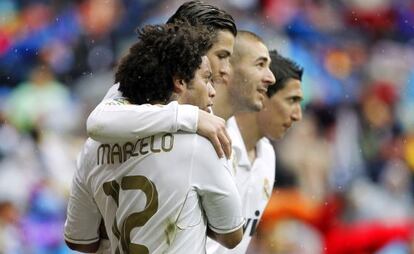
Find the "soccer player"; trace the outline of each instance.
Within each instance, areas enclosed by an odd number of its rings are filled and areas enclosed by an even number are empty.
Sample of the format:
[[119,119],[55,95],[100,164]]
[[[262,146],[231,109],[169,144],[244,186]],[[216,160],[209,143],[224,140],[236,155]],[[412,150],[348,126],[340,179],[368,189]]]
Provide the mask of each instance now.
[[[65,226],[65,240],[70,248],[85,252],[95,252],[100,244],[99,228],[102,218],[109,237],[112,253],[205,253],[206,232],[208,227],[210,236],[226,247],[233,248],[241,241],[244,220],[241,214],[241,203],[225,159],[219,159],[211,143],[206,139],[196,134],[180,132],[176,133],[163,133],[124,142],[101,143],[88,139],[78,161],[78,169],[75,173]],[[123,58],[116,73],[116,81],[120,84],[119,89],[127,100],[117,99],[113,103],[122,104],[137,103],[165,104],[175,98],[179,104],[192,104],[203,110],[209,110],[215,93],[211,80],[212,73],[208,58],[204,55],[211,46],[211,35],[202,27],[193,27],[183,24],[171,24],[159,26],[147,26],[140,30],[138,42],[132,46],[127,56]]]
[[[118,90],[119,84],[115,84],[108,92],[103,100],[93,111],[88,118],[87,123],[88,135],[95,140],[103,142],[125,141],[162,132],[175,132],[179,130],[197,133],[210,139],[220,157],[225,155],[229,156],[231,152],[231,144],[226,131],[225,121],[221,118],[189,105],[180,105],[176,102],[172,102],[162,107],[143,105],[120,105],[113,103],[114,99],[122,97]],[[173,23],[185,19],[192,25],[201,25],[208,26],[213,32],[213,46],[207,53],[213,71],[213,82],[217,90],[228,85],[230,68],[229,59],[233,52],[234,41],[237,31],[233,18],[224,11],[214,6],[197,1],[190,1],[181,5],[174,15],[169,18],[168,23]],[[129,124],[124,124],[126,119]]]
[[[246,31],[239,31],[236,37],[233,56],[231,57],[231,61],[233,69],[232,74],[226,82],[216,86],[217,92],[214,100],[213,111],[226,119],[236,112],[250,111],[257,111],[261,109],[266,101],[268,89],[273,89],[277,85],[272,85],[275,81],[274,76],[269,68],[271,61],[268,50],[261,38],[253,33]],[[243,216],[250,218],[245,226],[245,231],[242,242],[243,248],[236,247],[234,253],[245,253],[255,229],[260,215],[263,211],[270,196],[272,190],[274,179],[274,152],[267,140],[260,143],[260,147],[264,147],[265,151],[265,162],[269,163],[269,167],[264,167],[265,174],[256,170],[244,174],[238,173],[237,167],[240,163],[244,163],[243,158],[238,153],[242,146],[244,141],[240,135],[231,135],[235,145],[234,152],[233,164],[235,164],[234,178],[234,182],[238,183],[238,190],[242,196],[243,210]],[[224,253],[228,250],[208,239],[208,253]],[[130,122],[128,118],[122,120],[124,126],[123,130],[136,128],[133,125],[134,121]],[[257,187],[262,191],[259,194],[248,189],[258,182],[254,180],[261,179],[261,181]],[[232,131],[234,127],[230,118],[229,127]],[[263,193],[267,193],[267,197],[263,198]],[[118,130],[117,135],[123,135]],[[270,167],[273,171],[269,172]],[[130,132],[124,135],[128,136]],[[267,178],[266,182],[263,178]]]
[[[275,51],[270,52],[271,63],[270,68],[276,78],[276,84],[268,88],[264,96],[263,107],[260,112],[242,112],[229,119],[227,124],[230,137],[233,141],[233,156],[235,160],[233,170],[234,176],[242,202],[243,214],[246,218],[243,240],[235,249],[228,250],[210,241],[208,253],[245,253],[271,195],[275,177],[275,155],[274,150],[268,139],[276,140],[282,137],[294,122],[300,121],[302,117],[301,107],[300,103],[304,97],[301,87],[301,81],[303,69],[290,60],[280,55]],[[233,59],[238,61],[241,66],[244,59]],[[251,47],[247,45],[240,46],[247,50]]]
[[[262,39],[253,33],[246,31],[239,31],[235,39],[232,32],[231,19],[218,15],[222,12],[215,7],[203,4],[197,1],[192,1],[181,6],[169,20],[169,23],[189,17],[192,24],[204,24],[218,32],[212,49],[207,54],[212,64],[213,77],[215,77],[215,87],[217,91],[214,101],[213,112],[224,119],[229,119],[234,113],[244,111],[257,111],[262,108],[268,87],[275,83],[275,78],[269,67],[271,62],[268,50]],[[167,117],[163,119],[161,115],[156,115],[150,110],[144,111],[142,106],[132,106],[136,109],[126,109],[109,103],[105,106],[99,106],[98,114],[92,114],[88,121],[89,127],[93,125],[94,138],[100,141],[108,142],[117,138],[121,139],[130,139],[145,136],[147,131],[158,132],[160,127],[156,123],[161,122],[165,126],[176,126],[177,120]],[[221,247],[213,243],[213,248],[209,242],[209,253],[222,251]],[[230,67],[228,63],[228,57],[233,54],[231,58],[233,72],[230,73]],[[269,194],[271,191],[273,179],[269,179]],[[247,244],[250,240],[251,236],[245,233]],[[150,115],[160,118],[151,122]],[[233,161],[235,165],[239,165],[237,156]],[[240,193],[244,193],[243,186],[238,186],[241,188]],[[253,217],[246,212],[243,216]],[[235,143],[243,143],[242,139]],[[147,119],[142,118],[144,113]],[[197,120],[188,118],[194,122]],[[222,52],[224,58],[220,57]]]
[[[214,85],[217,92],[214,102],[213,109],[214,114],[225,120],[229,119],[234,113],[244,111],[255,111],[260,110],[267,87],[275,83],[275,77],[269,68],[270,62],[269,51],[260,37],[250,32],[244,31],[238,34],[232,17],[216,7],[196,1],[191,1],[182,5],[167,23],[171,23],[186,19],[193,25],[204,25],[210,27],[213,31],[213,47],[207,52],[212,68]],[[212,137],[197,131],[197,118],[196,114],[190,114],[188,110],[185,116],[170,110],[166,107],[160,108],[153,106],[144,106],[124,107],[111,102],[115,96],[107,96],[89,116],[87,123],[88,134],[95,140],[102,142],[109,142],[123,140],[129,140],[139,137],[143,137],[164,131],[175,132],[177,129],[190,132],[197,132],[201,135],[209,137],[218,152],[222,144],[226,147],[230,144],[225,131]],[[239,69],[237,60],[233,61],[233,66],[230,65],[230,57],[233,53],[234,43],[242,46],[234,48],[242,50],[234,54],[241,55],[246,54],[246,61]],[[188,105],[178,105],[178,109],[184,109]],[[248,46],[250,50],[244,50],[244,46]],[[230,75],[232,66],[235,72]],[[216,133],[209,129],[208,133]],[[235,77],[232,82],[231,76]],[[217,152],[219,156],[223,153]],[[198,123],[202,123],[199,118]],[[206,119],[206,124],[210,121]]]
[[[214,84],[217,92],[214,101],[213,110],[214,114],[226,120],[230,118],[236,112],[245,111],[260,110],[262,103],[264,91],[275,82],[275,78],[269,68],[270,60],[268,50],[261,38],[254,34],[246,31],[238,31],[234,40],[229,32],[223,29],[222,18],[217,15],[217,8],[213,6],[203,4],[198,1],[193,1],[181,6],[168,22],[174,22],[183,19],[191,18],[194,24],[200,23],[217,29],[218,38],[214,48],[207,54],[212,64],[213,75],[216,77]],[[242,68],[238,68],[238,61],[233,58],[233,55],[246,57],[246,63]],[[246,45],[250,47],[248,51],[237,45]],[[229,19],[225,24],[225,28],[230,26]],[[228,59],[233,59],[229,65]]]

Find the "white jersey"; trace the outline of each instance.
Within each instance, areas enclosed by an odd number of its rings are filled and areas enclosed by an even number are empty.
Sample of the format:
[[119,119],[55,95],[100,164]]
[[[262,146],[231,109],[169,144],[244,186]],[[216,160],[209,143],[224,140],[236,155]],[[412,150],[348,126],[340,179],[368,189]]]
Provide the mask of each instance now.
[[194,133],[197,131],[198,114],[198,107],[191,105],[180,105],[175,101],[165,105],[152,105],[148,104],[140,105],[134,105],[127,103],[118,90],[119,85],[115,83],[108,91],[101,103],[92,111],[87,120],[87,130],[89,137],[100,142],[112,142],[127,141],[153,135],[158,133],[165,132],[175,133],[179,130]]
[[243,226],[244,220],[241,214],[241,205],[238,193],[225,160],[218,158],[211,143],[200,135],[181,133],[163,133],[129,142],[104,144],[88,139],[79,158],[78,169],[75,173],[65,226],[65,240],[82,245],[95,242],[99,239],[98,230],[102,215],[105,222],[105,227],[110,239],[111,252],[115,254],[118,248],[122,254],[126,249],[138,251],[146,249],[151,253],[205,253],[206,227],[220,234],[233,232]]
[[241,134],[234,117],[227,120],[227,126],[228,132],[232,140],[233,155],[233,177],[241,197],[243,215],[246,219],[246,223],[244,226],[244,232],[243,239],[237,247],[231,250],[224,248],[219,244],[209,239],[207,241],[207,254],[220,254],[224,253],[229,254],[239,254],[246,253],[249,244],[265,208],[270,198],[273,187],[275,175],[275,154],[272,146],[267,138],[263,138],[258,141],[256,145],[257,155],[255,161],[251,165]]

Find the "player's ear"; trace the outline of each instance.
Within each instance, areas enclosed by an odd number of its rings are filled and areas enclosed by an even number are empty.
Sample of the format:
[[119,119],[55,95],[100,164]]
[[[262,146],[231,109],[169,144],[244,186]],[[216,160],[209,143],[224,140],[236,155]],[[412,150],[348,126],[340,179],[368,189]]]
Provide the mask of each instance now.
[[173,77],[174,91],[175,93],[180,94],[184,92],[186,88],[186,84],[185,80],[176,76]]

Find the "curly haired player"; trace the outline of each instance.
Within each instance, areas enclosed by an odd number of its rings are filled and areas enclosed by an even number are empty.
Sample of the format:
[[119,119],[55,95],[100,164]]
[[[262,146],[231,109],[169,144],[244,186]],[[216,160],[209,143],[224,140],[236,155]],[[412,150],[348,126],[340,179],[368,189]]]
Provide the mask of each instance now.
[[[96,252],[100,243],[99,228],[102,218],[109,237],[112,253],[205,253],[207,227],[212,237],[226,247],[233,248],[241,241],[244,219],[241,214],[241,201],[225,160],[218,157],[211,143],[206,139],[196,134],[179,133],[162,133],[143,138],[132,139],[124,142],[101,143],[88,139],[78,159],[78,169],[75,173],[65,226],[65,240],[70,248],[85,252]],[[201,26],[193,27],[184,24],[146,26],[139,32],[139,41],[131,47],[128,55],[123,58],[116,73],[116,79],[119,83],[119,89],[126,100],[114,100],[113,103],[121,104],[127,107],[134,103],[164,104],[176,99],[179,104],[190,103],[206,111],[211,105],[215,92],[211,82],[212,74],[209,61],[205,54],[212,47],[210,32]]]

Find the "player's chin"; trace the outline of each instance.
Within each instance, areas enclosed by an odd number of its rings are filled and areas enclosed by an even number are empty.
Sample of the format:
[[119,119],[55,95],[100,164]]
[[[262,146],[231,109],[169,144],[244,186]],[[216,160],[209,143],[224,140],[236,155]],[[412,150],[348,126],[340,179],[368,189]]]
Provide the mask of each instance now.
[[207,106],[201,109],[205,111],[207,112],[210,113],[212,112],[211,107],[212,106]]
[[264,104],[265,95],[261,93],[257,93],[257,96],[254,97],[254,101],[252,102],[254,105],[255,111],[259,111],[263,108]]
[[257,99],[252,103],[251,110],[254,111],[258,111],[262,110],[263,106],[263,101],[259,99]]
[[258,112],[262,109],[263,105],[259,103],[251,103],[243,105],[243,110],[240,111],[247,112]]
[[273,141],[275,141],[279,140],[284,137],[284,136],[286,132],[287,131],[285,131],[281,129],[280,130],[272,133],[268,135],[266,135],[266,137]]
[[243,98],[245,99],[240,101],[240,105],[242,109],[242,110],[239,111],[248,112],[256,112],[260,111],[263,107],[263,103],[260,99],[252,97],[250,98]]
[[224,85],[229,83],[229,81],[228,77],[216,76],[213,78],[213,81],[216,87],[217,85],[221,86],[219,85]]

